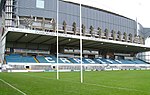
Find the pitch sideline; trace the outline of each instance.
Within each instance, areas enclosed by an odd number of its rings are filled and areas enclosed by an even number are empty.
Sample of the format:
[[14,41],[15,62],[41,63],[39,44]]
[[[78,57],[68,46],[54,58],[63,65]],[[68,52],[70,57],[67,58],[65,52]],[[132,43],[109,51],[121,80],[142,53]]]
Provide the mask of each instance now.
[[16,90],[22,94],[24,95],[28,95],[27,94],[15,87],[9,83],[5,81],[2,79],[0,79],[0,81],[1,81],[6,84],[12,88]]

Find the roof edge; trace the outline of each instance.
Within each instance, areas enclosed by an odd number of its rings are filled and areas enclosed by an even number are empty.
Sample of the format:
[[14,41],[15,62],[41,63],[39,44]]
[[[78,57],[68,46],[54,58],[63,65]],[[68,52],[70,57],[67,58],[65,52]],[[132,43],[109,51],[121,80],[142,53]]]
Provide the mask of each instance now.
[[[128,17],[118,14],[114,12],[108,11],[109,10],[102,9],[92,6],[87,5],[82,3],[82,6],[94,9],[105,12],[118,16],[131,20],[134,21],[136,21]],[[71,1],[61,0],[59,0],[67,3],[71,3],[74,4],[79,5],[79,3],[73,2]]]

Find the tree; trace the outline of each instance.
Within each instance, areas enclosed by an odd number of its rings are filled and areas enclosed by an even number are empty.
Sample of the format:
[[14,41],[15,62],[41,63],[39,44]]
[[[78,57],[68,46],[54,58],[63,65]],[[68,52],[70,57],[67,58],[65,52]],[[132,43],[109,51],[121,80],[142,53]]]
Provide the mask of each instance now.
[[56,23],[54,19],[52,22],[53,32],[56,32]]
[[105,32],[106,39],[108,39],[109,35],[108,29],[106,27]]
[[140,44],[145,44],[145,40],[144,37],[141,37],[142,43]]
[[116,33],[113,29],[112,32],[111,32],[113,40],[117,39],[116,38]]
[[130,33],[128,37],[128,39],[131,43],[132,41],[132,34]]
[[102,31],[100,27],[98,27],[98,33],[100,39],[101,37],[101,35]]
[[125,31],[123,34],[123,38],[126,43],[127,40],[127,35]]
[[82,24],[82,32],[85,37],[85,26],[86,25]]
[[63,21],[63,28],[65,35],[67,32],[67,25],[66,21]]
[[118,40],[121,41],[121,33],[122,32],[118,31],[117,36]]
[[93,30],[94,30],[93,26],[90,26],[90,33],[92,37],[93,35]]
[[138,42],[138,39],[136,34],[135,33],[133,42],[136,43]]
[[75,35],[76,35],[76,23],[74,21],[72,25],[73,28],[72,29]]

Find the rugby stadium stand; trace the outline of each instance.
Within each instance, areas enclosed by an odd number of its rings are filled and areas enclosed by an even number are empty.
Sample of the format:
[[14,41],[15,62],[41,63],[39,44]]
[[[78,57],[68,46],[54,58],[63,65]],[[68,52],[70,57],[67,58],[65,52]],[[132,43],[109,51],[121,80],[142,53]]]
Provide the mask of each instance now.
[[[55,64],[57,63],[57,59],[54,55],[48,56],[36,56],[36,58],[35,58],[32,56],[23,56],[20,54],[12,54],[5,56],[5,59],[7,63],[11,62],[22,63],[50,63]],[[129,60],[131,59],[125,59],[117,60],[102,58],[93,58],[95,59],[87,58],[82,58],[82,63],[85,64],[148,64],[148,63],[139,59]],[[59,58],[58,61],[58,63],[65,64],[80,64],[80,60],[81,62],[80,58]]]
[[[12,70],[39,70],[46,71],[51,70],[55,71],[57,66],[58,65],[59,70],[69,70],[73,71],[76,70],[80,70],[81,66],[80,64],[81,62],[80,56],[82,56],[82,63],[83,70],[117,70],[140,69],[150,69],[150,64],[144,61],[139,58],[136,54],[143,52],[150,51],[150,46],[146,45],[145,42],[146,37],[144,32],[144,28],[141,24],[134,20],[119,14],[111,12],[106,10],[83,4],[81,4],[82,14],[82,21],[80,21],[80,13],[79,9],[80,4],[70,1],[63,0],[59,0],[59,7],[56,6],[57,0],[0,0],[0,51],[0,63],[10,66]],[[43,2],[40,7],[36,5],[38,2]],[[56,16],[58,12],[59,16],[58,22]],[[139,26],[139,31],[138,29],[136,26]],[[50,4],[48,6],[44,4]],[[81,45],[83,46],[81,50]],[[82,45],[81,43],[82,39]],[[58,54],[58,60],[57,58]]]
[[[56,70],[57,62],[57,57],[54,55],[47,55],[49,56],[39,55],[41,56],[37,55],[36,57],[32,56],[24,56],[20,54],[12,54],[5,56],[6,63],[13,68],[11,69],[14,70],[40,70],[44,71],[51,70]],[[83,57],[82,61],[83,65],[83,69],[86,70],[128,70],[143,69],[141,68],[145,69],[150,68],[146,65],[150,65],[148,63],[139,59],[133,59],[135,60],[127,59],[116,59],[100,58],[87,58]],[[80,70],[80,62],[81,62],[80,58],[70,58],[62,57],[58,59],[59,67],[60,70],[68,70],[72,71],[76,70]]]

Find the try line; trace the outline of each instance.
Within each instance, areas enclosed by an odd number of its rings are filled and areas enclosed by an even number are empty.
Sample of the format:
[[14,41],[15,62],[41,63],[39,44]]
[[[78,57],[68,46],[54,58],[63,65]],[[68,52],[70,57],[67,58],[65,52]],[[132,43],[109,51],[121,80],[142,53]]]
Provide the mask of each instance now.
[[2,79],[0,79],[0,81],[1,81],[11,87],[24,95],[28,95],[27,94],[15,87]]

